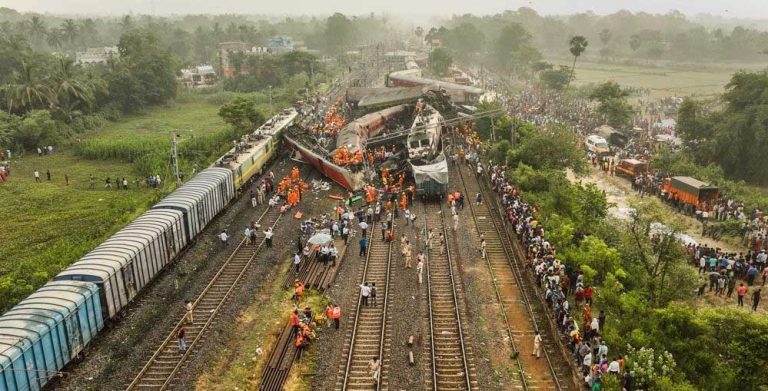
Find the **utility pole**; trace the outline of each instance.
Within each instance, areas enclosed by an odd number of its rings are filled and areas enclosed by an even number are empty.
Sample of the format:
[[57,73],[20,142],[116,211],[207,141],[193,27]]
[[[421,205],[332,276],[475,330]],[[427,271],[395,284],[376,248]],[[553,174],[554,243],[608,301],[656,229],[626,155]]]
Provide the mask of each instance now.
[[270,117],[273,113],[272,96],[272,86],[270,85],[268,86],[269,94],[269,101]]
[[176,180],[178,184],[181,180],[180,179],[180,174],[178,160],[177,135],[176,132],[172,132],[172,156],[175,174]]

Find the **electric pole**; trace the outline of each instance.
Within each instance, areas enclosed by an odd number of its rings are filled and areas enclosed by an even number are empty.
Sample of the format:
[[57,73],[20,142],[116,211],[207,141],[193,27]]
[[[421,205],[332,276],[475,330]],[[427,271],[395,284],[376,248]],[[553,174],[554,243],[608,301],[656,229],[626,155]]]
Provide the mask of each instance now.
[[177,134],[174,132],[172,132],[172,156],[175,174],[176,179],[178,184],[181,180],[180,179],[180,174],[178,160],[177,138]]

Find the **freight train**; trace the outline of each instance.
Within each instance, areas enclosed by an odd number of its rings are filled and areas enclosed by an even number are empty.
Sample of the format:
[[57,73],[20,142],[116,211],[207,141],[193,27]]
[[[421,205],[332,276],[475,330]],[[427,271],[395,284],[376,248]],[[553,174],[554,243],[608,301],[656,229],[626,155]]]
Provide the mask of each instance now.
[[207,169],[203,170],[132,222],[56,276],[48,283],[0,317],[0,391],[40,390],[49,382],[57,377],[63,367],[78,356],[103,328],[107,322],[120,316],[122,310],[187,246],[194,240],[213,219],[235,199],[239,191],[256,175],[261,173],[270,159],[277,153],[284,129],[292,125],[299,114],[293,109],[286,109],[275,116],[251,134],[247,135],[226,154]]

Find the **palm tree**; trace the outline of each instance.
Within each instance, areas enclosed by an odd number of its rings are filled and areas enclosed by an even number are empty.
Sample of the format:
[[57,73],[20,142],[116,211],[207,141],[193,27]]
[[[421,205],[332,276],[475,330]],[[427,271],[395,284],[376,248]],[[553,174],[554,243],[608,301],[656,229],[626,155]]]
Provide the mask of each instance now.
[[34,70],[34,66],[22,61],[20,72],[15,72],[13,80],[2,88],[3,95],[8,106],[8,112],[11,113],[15,110],[23,112],[34,107],[44,105],[51,106],[56,103],[56,98],[50,87],[37,79]]
[[67,58],[59,58],[56,73],[53,79],[55,92],[57,99],[57,109],[62,112],[67,119],[71,121],[73,112],[77,108],[84,106],[89,106],[93,103],[94,97],[94,90],[92,84],[79,76],[76,71],[76,67],[71,59]]
[[50,47],[57,50],[61,50],[62,45],[64,41],[63,32],[58,28],[53,28],[48,31],[46,41]]
[[581,36],[575,36],[570,39],[569,44],[571,53],[574,57],[573,64],[571,68],[571,75],[568,82],[566,89],[570,86],[570,83],[574,76],[576,62],[578,57],[585,51],[588,45],[588,41],[585,37]]
[[47,29],[42,19],[38,16],[33,16],[28,22],[28,27],[30,35],[32,39],[35,43],[40,43],[44,39],[47,34]]
[[61,30],[64,38],[69,44],[71,49],[74,46],[75,41],[79,33],[77,24],[71,19],[67,19],[62,23]]

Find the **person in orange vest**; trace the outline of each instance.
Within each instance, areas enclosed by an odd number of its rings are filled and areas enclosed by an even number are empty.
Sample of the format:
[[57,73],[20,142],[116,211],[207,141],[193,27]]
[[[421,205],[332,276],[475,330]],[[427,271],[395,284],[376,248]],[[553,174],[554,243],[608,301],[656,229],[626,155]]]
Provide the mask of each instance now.
[[303,334],[300,329],[299,330],[296,334],[294,344],[295,344],[296,352],[296,360],[300,360],[305,343]]
[[294,166],[291,171],[291,178],[293,181],[297,181],[299,178],[299,171],[298,167]]
[[304,291],[304,285],[300,280],[296,279],[294,283],[295,292],[293,298],[294,303],[298,306],[298,305],[301,301],[303,297]]
[[399,174],[398,181],[399,188],[401,188],[402,190],[404,183],[404,176],[401,172],[401,174]]
[[330,303],[326,306],[325,311],[325,324],[327,328],[330,328],[332,322],[333,316],[333,303]]
[[337,304],[333,304],[332,312],[331,317],[333,318],[335,329],[338,330],[340,326],[340,322],[341,312],[340,306]]
[[449,192],[447,196],[447,201],[449,205],[452,205],[453,199],[454,201],[453,193],[451,193]]
[[298,309],[296,309],[291,313],[290,320],[290,324],[293,328],[292,332],[295,333],[299,333],[300,329],[299,313]]
[[408,205],[406,194],[404,192],[402,193],[401,194],[400,203],[401,209],[407,209]]
[[386,204],[386,209],[387,211],[391,211],[392,209],[392,201],[390,200],[388,200]]

